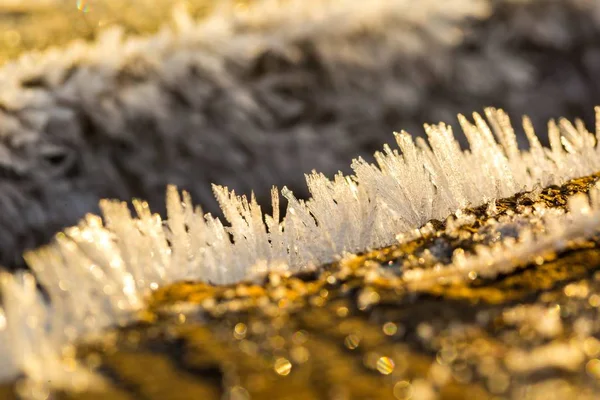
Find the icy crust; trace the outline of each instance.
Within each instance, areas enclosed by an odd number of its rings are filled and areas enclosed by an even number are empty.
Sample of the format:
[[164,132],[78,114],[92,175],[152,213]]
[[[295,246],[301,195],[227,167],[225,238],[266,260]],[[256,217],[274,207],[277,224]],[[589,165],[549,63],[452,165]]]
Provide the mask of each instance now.
[[[70,354],[69,344],[114,324],[128,321],[143,306],[145,296],[152,290],[172,282],[184,279],[222,284],[237,282],[272,267],[288,269],[293,272],[330,262],[347,252],[357,252],[388,245],[432,219],[441,219],[465,207],[479,205],[523,191],[555,184],[600,171],[600,110],[598,106],[596,134],[592,134],[578,121],[574,124],[564,120],[548,123],[550,148],[542,147],[527,118],[522,123],[531,147],[528,151],[518,150],[515,133],[506,114],[502,110],[486,109],[487,122],[478,114],[473,114],[473,121],[459,115],[459,120],[470,145],[470,150],[461,150],[450,127],[444,124],[425,126],[429,142],[403,132],[395,135],[399,150],[385,145],[384,151],[376,154],[377,165],[369,164],[359,158],[353,162],[354,176],[338,174],[332,181],[316,171],[306,177],[312,197],[307,201],[298,200],[285,186],[280,193],[288,201],[286,217],[279,216],[280,191],[274,188],[272,192],[273,215],[265,215],[255,200],[237,196],[223,187],[214,186],[214,193],[227,219],[228,225],[193,206],[189,193],[180,194],[173,186],[167,189],[167,221],[152,213],[144,201],[134,200],[135,217],[124,202],[105,200],[100,203],[104,219],[90,214],[80,224],[57,235],[53,245],[25,254],[26,260],[39,281],[47,290],[51,303],[46,303],[36,289],[35,279],[28,273],[2,276],[2,289],[6,320],[0,341],[10,343],[3,358],[3,370],[21,371],[34,382],[52,380],[53,385],[78,388],[90,383],[96,379],[72,363],[61,362]],[[434,271],[411,270],[403,279],[409,289],[441,279],[468,277],[469,271],[488,276],[507,271],[543,251],[561,249],[566,241],[595,233],[600,214],[598,189],[593,189],[589,199],[582,194],[570,200],[568,214],[547,212],[542,219],[548,229],[536,236],[521,234],[518,243],[510,238],[490,250],[483,249],[468,259],[455,259],[451,265]]]

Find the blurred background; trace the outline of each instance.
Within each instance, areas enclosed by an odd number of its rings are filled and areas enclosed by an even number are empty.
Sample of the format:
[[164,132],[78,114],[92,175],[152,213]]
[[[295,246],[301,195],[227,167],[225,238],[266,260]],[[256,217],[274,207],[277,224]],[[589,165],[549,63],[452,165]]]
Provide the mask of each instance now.
[[544,142],[548,118],[580,118],[593,128],[593,107],[600,103],[600,2],[593,0],[372,0],[192,0],[177,2],[169,0],[0,0],[0,263],[9,269],[22,266],[21,252],[47,242],[59,230],[75,223],[87,212],[97,212],[100,198],[147,198],[153,210],[164,214],[164,194],[167,183],[188,190],[205,211],[219,213],[209,184],[220,184],[247,195],[253,190],[268,213],[270,187],[287,185],[299,197],[307,196],[303,174],[315,169],[331,176],[339,170],[349,173],[351,160],[359,155],[368,159],[385,144],[393,141],[392,132],[403,130],[423,136],[422,123],[450,122],[463,144],[467,145],[457,127],[456,113],[482,112],[487,105],[506,109],[519,133],[520,117],[527,113]]

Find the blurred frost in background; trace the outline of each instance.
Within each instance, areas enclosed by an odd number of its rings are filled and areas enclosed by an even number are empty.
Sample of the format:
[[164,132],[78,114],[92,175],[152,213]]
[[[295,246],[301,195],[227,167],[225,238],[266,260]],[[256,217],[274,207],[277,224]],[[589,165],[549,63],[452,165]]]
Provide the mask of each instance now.
[[[193,0],[175,3],[166,0],[22,1],[8,0],[0,6],[0,113],[0,262],[9,267],[22,266],[21,251],[42,244],[63,227],[73,224],[87,212],[96,211],[99,198],[146,198],[154,210],[164,212],[164,190],[168,183],[187,190],[208,212],[217,209],[209,184],[217,183],[247,194],[253,189],[263,205],[272,185],[289,186],[300,198],[307,193],[303,174],[315,169],[331,176],[340,169],[347,172],[352,157],[369,157],[401,129],[420,136],[422,122],[456,121],[455,115],[492,106],[505,108],[511,116],[530,115],[541,138],[547,119],[557,116],[581,117],[591,125],[593,105],[600,103],[600,3],[582,0],[459,0],[445,1],[273,0],[219,1]],[[35,54],[34,50],[52,48],[47,54]]]

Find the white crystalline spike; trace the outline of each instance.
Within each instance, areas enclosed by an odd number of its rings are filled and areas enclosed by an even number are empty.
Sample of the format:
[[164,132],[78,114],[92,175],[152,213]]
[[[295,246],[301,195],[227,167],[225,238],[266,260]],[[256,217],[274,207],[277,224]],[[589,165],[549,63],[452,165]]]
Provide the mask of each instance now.
[[497,144],[491,131],[489,127],[479,113],[473,112],[473,118],[476,123],[476,127],[484,138],[486,144],[494,147],[498,145]]
[[183,196],[185,223],[188,230],[188,235],[190,246],[190,255],[191,259],[188,265],[183,265],[175,266],[176,270],[180,271],[178,275],[182,276],[178,279],[190,279],[194,276],[209,276],[203,261],[206,255],[207,237],[207,228],[202,210],[199,206],[195,208],[192,203],[191,197],[189,193],[184,191]]
[[527,116],[523,116],[522,120],[522,124],[530,146],[532,152],[536,153],[536,155],[541,155],[543,151],[543,148],[535,132],[531,119]]
[[[424,165],[423,155],[419,151],[409,134],[403,131],[399,134],[395,132],[396,141],[402,152],[402,158],[396,155],[389,157],[393,160],[402,161],[395,164],[396,168],[396,176],[401,179],[396,180],[397,186],[401,186],[402,181],[406,184],[408,190],[418,196],[410,202],[413,209],[414,213],[418,215],[418,220],[424,222],[432,215],[432,201],[433,187],[430,183],[429,175]],[[401,174],[402,169],[405,173]]]
[[474,117],[477,129],[481,132],[485,142],[482,149],[481,154],[490,164],[489,171],[489,180],[495,186],[488,191],[488,194],[495,190],[495,196],[500,197],[504,197],[513,193],[517,190],[514,179],[513,174],[506,156],[499,145],[495,141],[491,131],[488,125],[478,113],[474,113]]
[[271,197],[273,213],[273,216],[265,216],[265,220],[268,230],[269,242],[271,246],[274,260],[289,261],[289,260],[282,230],[282,226],[280,222],[279,209],[280,205],[279,196],[279,191],[274,186],[271,190]]
[[302,201],[297,200],[292,191],[284,187],[280,193],[288,200],[288,206],[286,214],[290,216],[294,219],[302,223],[304,227],[308,230],[316,230],[317,227],[314,218],[310,215],[309,211],[305,205]]
[[597,142],[595,137],[592,133],[588,131],[583,120],[579,119],[575,119],[575,128],[579,134],[583,138],[583,142],[580,150],[587,150],[585,149],[593,150]]
[[523,164],[518,163],[517,166],[529,168],[529,176],[525,175],[521,182],[527,187],[529,187],[536,182],[544,186],[548,184],[549,177],[557,166],[551,158],[547,157],[547,149],[542,146],[534,130],[531,120],[526,116],[524,116],[522,121],[524,130],[530,145],[530,153],[522,153],[520,158],[523,160]]
[[493,108],[487,108],[485,111],[486,116],[493,128],[495,133],[504,149],[509,160],[514,161],[518,160],[520,156],[516,135],[510,121],[510,119],[504,111]]
[[240,213],[240,207],[241,201],[236,196],[234,191],[231,192],[225,187],[213,185],[213,191],[226,219],[236,231],[243,235],[247,230],[247,225]]
[[583,122],[579,119],[575,120],[575,125],[569,121],[562,117],[559,121],[559,126],[561,130],[563,136],[571,142],[574,148],[570,151],[571,153],[583,150],[585,146],[593,146],[594,144],[589,141],[589,136],[591,136],[583,126]]
[[174,186],[170,185],[167,188],[166,203],[168,228],[171,236],[170,239],[172,254],[171,265],[169,265],[170,270],[174,272],[190,261],[191,257],[191,252],[189,236],[186,230],[185,215],[185,207],[178,191]]
[[432,166],[434,171],[438,173],[440,178],[437,183],[444,186],[440,186],[442,191],[447,191],[451,197],[455,199],[458,207],[465,207],[468,203],[467,196],[464,192],[464,168],[466,167],[463,163],[464,156],[458,147],[458,143],[454,140],[449,140],[449,135],[451,135],[451,128],[441,124],[437,127],[431,126],[425,126],[425,130],[427,134],[432,151]]
[[567,153],[573,154],[577,153],[577,149],[581,146],[580,138],[572,134],[571,126],[566,125],[561,123],[561,127],[566,135],[561,136],[560,140],[562,145]]
[[264,222],[263,214],[260,206],[257,202],[256,198],[253,192],[251,194],[251,200],[249,206],[249,216],[252,222],[253,234],[255,238],[256,248],[258,256],[257,258],[264,259],[269,257],[270,248],[268,238],[268,232]]
[[561,137],[559,128],[554,120],[550,120],[548,123],[548,135],[549,141],[551,148],[552,153],[553,153],[560,158],[562,158],[563,152],[563,148],[561,142]]
[[139,242],[137,246],[138,254],[141,253],[144,247],[148,247],[154,250],[149,253],[150,261],[144,266],[146,277],[154,282],[161,282],[165,277],[166,271],[170,268],[172,251],[167,241],[163,224],[159,215],[152,213],[147,202],[135,199],[132,202],[138,215],[137,228],[142,234],[136,236]]
[[[144,273],[145,263],[149,262],[148,252],[141,252],[138,245],[139,241],[139,232],[137,229],[126,204],[121,202],[114,201],[102,200],[100,206],[107,224],[107,228],[117,237],[116,244],[121,258],[136,282],[144,282]],[[138,256],[143,257],[140,263]]]

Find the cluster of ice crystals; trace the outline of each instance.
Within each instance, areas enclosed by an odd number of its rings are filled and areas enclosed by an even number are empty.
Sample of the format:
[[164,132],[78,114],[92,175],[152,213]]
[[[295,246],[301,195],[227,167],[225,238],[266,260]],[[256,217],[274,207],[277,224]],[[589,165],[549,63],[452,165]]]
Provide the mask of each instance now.
[[[76,329],[74,325],[67,325],[68,320],[58,304],[49,305],[37,290],[35,277],[28,273],[20,273],[15,275],[3,274],[0,278],[2,285],[4,306],[6,310],[6,325],[0,324],[0,354],[2,362],[0,364],[0,379],[12,378],[17,371],[23,373],[29,381],[28,390],[23,396],[35,398],[47,398],[46,382],[50,382],[54,387],[74,389],[99,386],[103,383],[100,378],[79,366],[72,358],[72,349],[67,342],[57,336],[67,335],[71,327]],[[4,315],[0,315],[4,322]],[[65,362],[68,358],[71,362]]]
[[[51,246],[26,254],[26,261],[49,293],[50,303],[43,301],[35,289],[35,281],[31,275],[4,276],[1,283],[7,322],[0,326],[0,335],[8,336],[13,355],[9,358],[13,366],[35,380],[47,373],[59,374],[62,369],[49,366],[59,362],[63,348],[75,340],[127,319],[142,307],[144,297],[149,291],[173,281],[185,279],[206,281],[221,284],[240,281],[263,265],[286,265],[292,272],[329,262],[346,252],[356,252],[393,243],[398,235],[418,228],[433,218],[444,218],[459,209],[541,186],[560,183],[570,178],[587,175],[600,170],[598,136],[588,132],[579,121],[574,125],[564,120],[549,124],[550,148],[543,148],[526,119],[524,125],[531,147],[527,152],[517,148],[515,134],[505,113],[501,110],[487,109],[487,122],[479,114],[474,114],[472,123],[460,115],[460,122],[470,144],[470,150],[461,150],[450,127],[444,124],[426,126],[429,141],[414,139],[406,133],[396,134],[399,151],[387,146],[376,156],[376,166],[358,158],[352,165],[355,174],[349,177],[339,174],[331,180],[315,171],[306,177],[312,197],[305,201],[297,199],[286,187],[280,193],[289,201],[285,218],[279,215],[279,190],[272,190],[273,215],[265,215],[253,196],[249,199],[217,186],[213,189],[228,224],[194,207],[190,196],[170,186],[167,191],[167,221],[152,213],[145,202],[134,200],[135,217],[126,203],[106,200],[101,203],[104,219],[90,215],[77,226],[60,233]],[[473,256],[458,255],[450,267],[431,270],[413,270],[405,273],[408,286],[417,287],[439,279],[471,274],[490,275],[508,271],[520,262],[528,262],[532,256],[564,247],[567,241],[595,231],[600,221],[600,190],[592,190],[590,198],[579,194],[570,200],[568,214],[548,212],[543,218],[549,229],[541,236],[522,234],[518,240],[479,249]]]
[[468,278],[473,276],[492,277],[502,273],[509,273],[521,266],[534,262],[542,261],[544,256],[552,255],[565,249],[569,242],[586,238],[597,232],[600,225],[600,185],[596,185],[590,192],[589,196],[582,193],[575,195],[569,199],[567,214],[561,210],[538,208],[536,212],[543,227],[540,233],[535,233],[528,227],[521,228],[518,238],[509,237],[489,246],[477,246],[474,254],[467,255],[461,250],[454,253],[452,263],[446,267],[430,269],[413,269],[404,273],[404,279],[408,286],[414,289],[425,288],[437,282]]

